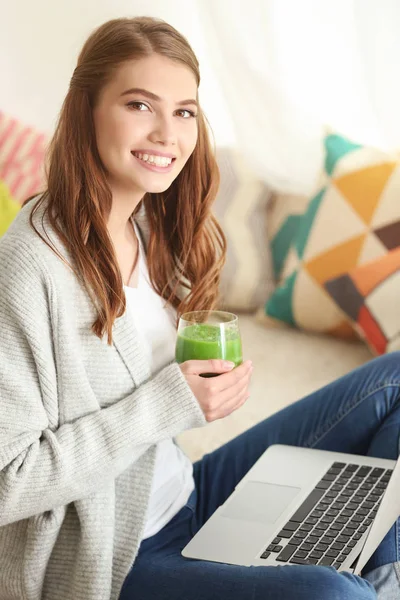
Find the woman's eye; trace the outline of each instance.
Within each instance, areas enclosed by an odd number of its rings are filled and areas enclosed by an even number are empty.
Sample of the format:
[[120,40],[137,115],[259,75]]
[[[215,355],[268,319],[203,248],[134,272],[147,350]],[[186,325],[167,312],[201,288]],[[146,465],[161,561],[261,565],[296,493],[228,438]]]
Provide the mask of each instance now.
[[[144,103],[140,101],[132,101],[127,104],[127,105],[130,109],[141,112],[148,111],[151,109]],[[184,119],[193,118],[197,117],[197,116],[193,111],[186,109],[180,109],[176,111],[176,112],[179,117],[183,117]]]
[[148,109],[147,105],[142,102],[138,101],[132,101],[127,104],[127,106],[135,110],[142,111],[148,110]]
[[195,118],[197,115],[192,111],[185,109],[181,109],[176,112],[179,113],[180,113],[180,117],[181,116],[184,118]]

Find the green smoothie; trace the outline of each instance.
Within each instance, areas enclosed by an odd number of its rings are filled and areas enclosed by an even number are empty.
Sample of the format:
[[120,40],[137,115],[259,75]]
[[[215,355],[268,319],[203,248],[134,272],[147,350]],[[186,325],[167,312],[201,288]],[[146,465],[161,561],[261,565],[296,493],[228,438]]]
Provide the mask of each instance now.
[[[224,331],[217,326],[201,323],[185,327],[179,334],[177,338],[176,351],[176,359],[179,364],[188,360],[206,360],[215,358],[231,361],[237,366],[242,363],[242,354],[241,339],[236,330],[231,330],[228,328]],[[213,376],[209,373],[208,376]]]

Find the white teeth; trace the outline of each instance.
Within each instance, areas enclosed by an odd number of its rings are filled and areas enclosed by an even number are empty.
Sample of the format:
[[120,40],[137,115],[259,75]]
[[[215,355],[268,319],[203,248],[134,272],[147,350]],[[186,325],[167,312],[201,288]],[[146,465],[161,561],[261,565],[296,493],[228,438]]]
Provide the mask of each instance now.
[[144,154],[138,153],[134,153],[135,156],[144,161],[149,163],[150,164],[154,164],[157,166],[165,167],[170,165],[172,161],[172,159],[170,158],[153,155]]

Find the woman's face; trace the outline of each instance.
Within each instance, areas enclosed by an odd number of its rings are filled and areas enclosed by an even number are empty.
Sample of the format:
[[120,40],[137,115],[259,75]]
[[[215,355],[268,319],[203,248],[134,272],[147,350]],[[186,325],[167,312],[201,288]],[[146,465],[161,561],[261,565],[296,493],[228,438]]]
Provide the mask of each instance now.
[[149,57],[124,63],[117,71],[113,79],[103,88],[94,111],[94,120],[98,152],[107,171],[112,193],[123,192],[153,193],[165,191],[178,175],[195,148],[198,133],[197,122],[197,88],[196,79],[190,69],[179,63],[157,54],[153,54]]

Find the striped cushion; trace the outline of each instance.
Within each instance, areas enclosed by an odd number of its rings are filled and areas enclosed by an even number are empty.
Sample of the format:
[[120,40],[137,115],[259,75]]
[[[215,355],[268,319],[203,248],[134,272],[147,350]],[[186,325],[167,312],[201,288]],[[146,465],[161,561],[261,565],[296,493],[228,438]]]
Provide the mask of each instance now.
[[220,189],[214,205],[214,212],[227,238],[227,259],[221,275],[221,299],[220,308],[233,311],[252,312],[273,292],[274,279],[267,235],[267,205],[271,196],[271,191],[254,173],[238,151],[230,148],[219,148],[216,153],[221,176]]
[[0,111],[0,177],[8,186],[13,197],[20,202],[29,196],[41,190],[44,184],[44,158],[46,142],[46,135],[24,125]]

